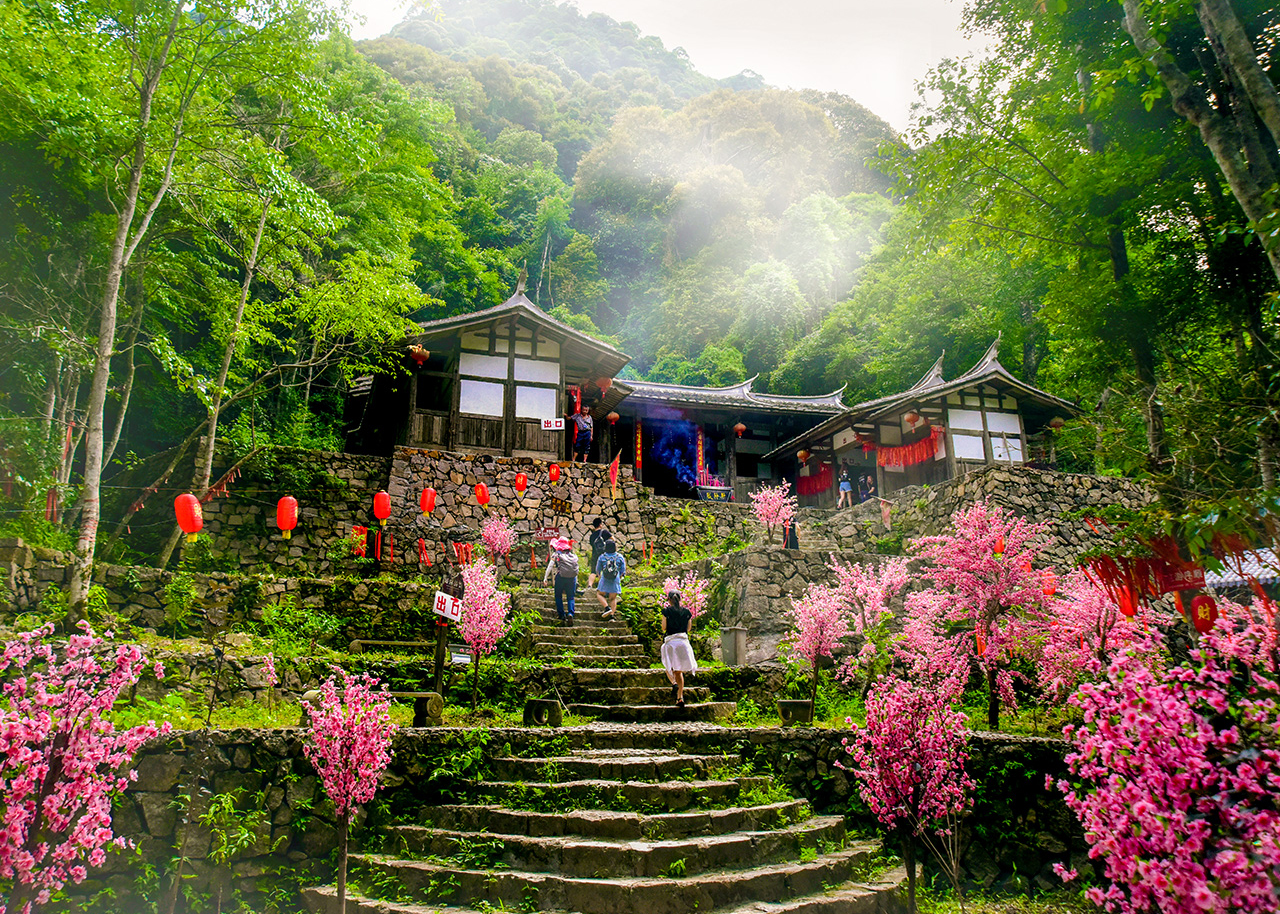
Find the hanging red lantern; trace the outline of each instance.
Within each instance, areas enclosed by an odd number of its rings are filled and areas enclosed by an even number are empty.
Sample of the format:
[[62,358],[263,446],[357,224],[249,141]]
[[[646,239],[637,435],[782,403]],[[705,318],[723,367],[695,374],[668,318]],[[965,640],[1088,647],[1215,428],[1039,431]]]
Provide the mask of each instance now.
[[282,538],[287,539],[291,538],[291,532],[296,527],[298,515],[298,502],[293,496],[284,496],[277,503],[277,524],[282,533]]
[[552,483],[557,482],[560,477],[560,466],[554,463],[549,465],[548,472],[549,478]]
[[1045,597],[1052,598],[1056,592],[1056,583],[1057,581],[1055,573],[1050,569],[1044,569],[1041,574],[1042,580],[1042,591]]
[[174,507],[177,520],[180,527],[187,536],[187,543],[194,542],[198,533],[203,527],[202,509],[199,501],[193,494],[187,493],[175,497]]
[[993,552],[997,557],[1002,556],[1005,550],[1005,542],[1003,536],[998,536],[995,541],[993,548]]
[[746,425],[739,420],[733,427],[737,437],[740,439],[747,430]]
[[616,424],[620,417],[620,415],[616,411],[612,411],[607,414],[607,418],[611,426]]
[[914,428],[917,423],[921,421],[921,415],[913,410],[904,415],[904,420]]
[[415,362],[419,368],[430,358],[430,351],[418,344],[412,344],[406,348],[410,356]]
[[810,452],[806,449],[802,449],[797,452],[797,457],[801,464],[806,464],[810,456]]
[[437,494],[434,488],[428,487],[423,490],[420,499],[420,506],[422,513],[429,514],[433,512],[435,506]]
[[1065,426],[1065,420],[1059,416],[1054,416],[1049,423],[1049,427],[1055,430],[1059,430]]
[[1207,634],[1212,630],[1218,616],[1216,601],[1210,596],[1202,594],[1193,598],[1191,606],[1192,622],[1197,632],[1201,634]]
[[374,495],[374,515],[379,521],[381,526],[385,526],[390,515],[391,507],[389,494],[385,491],[380,491]]
[[521,472],[516,474],[514,485],[516,491],[521,494],[526,490],[528,482],[526,473]]
[[485,483],[479,483],[475,485],[474,491],[476,500],[481,507],[485,507],[489,503],[490,499],[489,491]]
[[609,377],[600,377],[595,380],[595,384],[600,390],[602,394],[607,393],[611,387],[613,382],[613,379]]

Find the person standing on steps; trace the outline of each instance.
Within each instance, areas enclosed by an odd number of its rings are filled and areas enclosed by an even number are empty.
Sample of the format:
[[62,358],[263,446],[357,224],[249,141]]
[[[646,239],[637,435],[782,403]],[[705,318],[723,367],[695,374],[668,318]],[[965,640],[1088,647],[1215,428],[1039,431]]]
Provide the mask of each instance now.
[[848,462],[843,460],[839,477],[839,495],[837,508],[852,507],[853,503],[853,485]]
[[588,404],[583,404],[582,409],[572,416],[575,426],[574,453],[572,462],[577,463],[580,457],[583,464],[587,462],[593,438],[593,418]]
[[684,694],[685,675],[697,672],[697,665],[688,633],[691,616],[689,610],[681,606],[679,593],[674,591],[667,594],[668,604],[663,610],[662,626],[665,637],[661,649],[661,660],[673,687],[676,706],[682,709],[685,705]]
[[610,538],[604,542],[604,551],[596,561],[595,571],[598,576],[597,587],[597,596],[605,610],[601,618],[613,618],[621,591],[621,581],[626,572],[626,561],[617,551],[615,540]]
[[[562,623],[572,627],[575,611],[575,599],[579,566],[578,558],[572,549],[572,541],[563,536],[551,541],[552,552],[544,574],[544,586],[554,576],[554,591],[557,616]],[[565,605],[567,599],[567,614]]]
[[597,579],[595,568],[600,557],[605,552],[605,543],[613,538],[611,531],[605,526],[603,518],[597,517],[592,522],[593,529],[589,536],[589,542],[591,549],[591,557],[589,566],[590,572],[588,580],[588,591],[594,587]]

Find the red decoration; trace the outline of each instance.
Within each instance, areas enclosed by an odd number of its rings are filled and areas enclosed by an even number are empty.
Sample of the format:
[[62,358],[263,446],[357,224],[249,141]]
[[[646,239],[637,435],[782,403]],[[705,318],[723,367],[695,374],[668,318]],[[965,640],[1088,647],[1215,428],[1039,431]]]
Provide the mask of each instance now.
[[424,514],[429,514],[433,512],[436,502],[437,494],[434,488],[429,487],[423,490],[420,499],[420,508]]
[[482,507],[486,507],[490,500],[490,495],[486,483],[477,483],[474,489],[474,492],[477,503]]
[[549,478],[552,483],[557,482],[560,477],[560,467],[554,463],[549,466],[548,471]]
[[810,456],[810,452],[806,449],[802,449],[797,452],[797,457],[801,464],[806,464]]
[[526,490],[528,482],[526,474],[522,472],[516,474],[515,478],[514,487],[517,493],[522,493]]
[[432,564],[429,553],[427,549],[425,539],[418,539],[418,560],[420,564],[424,564],[428,567],[432,567]]
[[745,424],[740,421],[732,427],[736,434],[736,437],[741,438],[743,434],[748,430]]
[[[943,433],[939,426],[931,426],[929,435],[909,444],[893,447],[878,447],[877,462],[879,466],[886,467],[909,466],[919,464],[931,459],[936,455],[939,439]],[[864,442],[864,450],[870,449]]]
[[187,536],[188,543],[194,542],[196,536],[203,526],[202,510],[198,499],[189,492],[175,497],[174,507],[177,520],[180,527]]
[[878,444],[872,437],[859,432],[854,433],[855,440],[861,447],[866,454],[878,448]]
[[408,347],[408,351],[410,356],[416,363],[419,369],[430,356],[430,352],[420,345],[414,344]]
[[1197,632],[1201,634],[1206,634],[1212,630],[1218,616],[1216,601],[1208,595],[1200,595],[1193,598],[1191,606],[1192,622]]
[[608,413],[606,418],[608,419],[610,426],[615,425],[620,418],[620,414],[615,411],[610,411],[612,412]]
[[383,490],[374,495],[374,515],[378,519],[381,526],[385,526],[386,522],[390,515],[391,506],[389,494]]
[[48,491],[46,496],[45,517],[46,522],[50,523],[54,523],[58,513],[58,495],[56,487],[51,487]]
[[472,561],[473,548],[473,544],[467,543],[454,543],[454,550],[459,564],[466,565],[470,565]]
[[1042,570],[1042,591],[1045,596],[1051,598],[1055,595],[1057,580],[1055,573],[1049,569]]
[[1055,430],[1059,430],[1065,426],[1065,420],[1061,417],[1056,416],[1049,421],[1049,427]]
[[364,558],[366,556],[367,550],[367,538],[368,528],[360,525],[353,525],[351,537],[352,552],[353,556]]
[[595,380],[595,384],[600,390],[602,394],[607,393],[611,387],[613,382],[613,379],[609,377],[600,377]]
[[817,474],[797,476],[796,495],[807,496],[818,495],[830,489],[833,481],[833,471],[830,465],[824,463],[819,466]]
[[1118,606],[1121,613],[1127,617],[1132,617],[1136,615],[1137,605],[1137,598],[1133,590],[1125,588],[1119,592]]
[[922,416],[913,410],[903,417],[907,423],[911,425],[913,429],[921,420]]
[[277,524],[282,532],[282,538],[287,539],[291,538],[291,532],[296,527],[298,515],[298,504],[296,499],[291,496],[284,496],[278,501],[277,510]]
[[997,556],[1001,556],[1005,550],[1005,542],[1003,536],[998,536],[995,541],[993,548],[993,553]]

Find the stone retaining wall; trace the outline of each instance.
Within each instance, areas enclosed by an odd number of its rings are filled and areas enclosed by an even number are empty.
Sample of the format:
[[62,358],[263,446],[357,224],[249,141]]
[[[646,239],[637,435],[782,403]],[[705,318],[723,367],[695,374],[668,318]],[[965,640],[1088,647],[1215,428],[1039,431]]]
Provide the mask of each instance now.
[[[140,858],[151,866],[166,867],[181,847],[192,891],[221,894],[227,910],[234,888],[251,910],[261,910],[263,894],[283,874],[305,882],[331,879],[327,860],[336,843],[333,811],[302,751],[302,729],[187,732],[155,739],[136,759],[139,776],[116,807],[115,830],[137,842]],[[395,756],[377,800],[366,812],[376,827],[387,809],[410,815],[421,805],[441,802],[468,777],[483,777],[484,759],[507,754],[531,755],[590,746],[601,749],[640,746],[695,752],[738,752],[759,770],[774,770],[784,787],[810,798],[820,811],[843,811],[871,824],[845,772],[838,767],[845,731],[724,728],[694,725],[629,728],[497,729],[482,731],[444,728],[400,731],[395,743]],[[981,886],[1016,887],[1015,873],[1044,889],[1055,885],[1051,863],[1084,864],[1082,834],[1059,796],[1044,789],[1045,776],[1063,774],[1063,742],[976,733],[968,770],[977,783],[974,812],[965,827],[972,839],[964,860],[969,878]],[[226,867],[210,861],[214,834],[198,821],[211,796],[238,790],[240,813],[256,813],[249,822],[257,839]],[[112,889],[117,897],[113,911],[142,909],[132,903],[141,866],[137,856],[128,852],[111,855],[108,865],[73,890],[73,899]],[[156,900],[169,882],[164,874],[149,900]]]

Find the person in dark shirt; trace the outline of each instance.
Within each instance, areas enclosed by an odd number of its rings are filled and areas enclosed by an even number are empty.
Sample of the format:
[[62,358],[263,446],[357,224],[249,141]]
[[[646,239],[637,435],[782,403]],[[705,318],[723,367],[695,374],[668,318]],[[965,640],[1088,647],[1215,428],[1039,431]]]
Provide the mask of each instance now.
[[665,636],[661,651],[662,663],[673,686],[677,707],[683,708],[685,704],[684,697],[685,674],[697,672],[697,664],[688,635],[689,626],[692,616],[688,609],[681,606],[679,592],[668,593],[668,604],[663,611],[663,629]]
[[590,572],[588,583],[588,589],[592,589],[595,585],[598,576],[595,569],[600,557],[605,551],[605,543],[614,537],[605,524],[603,518],[597,517],[592,522],[592,530],[589,536],[589,543],[591,550],[591,557],[589,566]]

